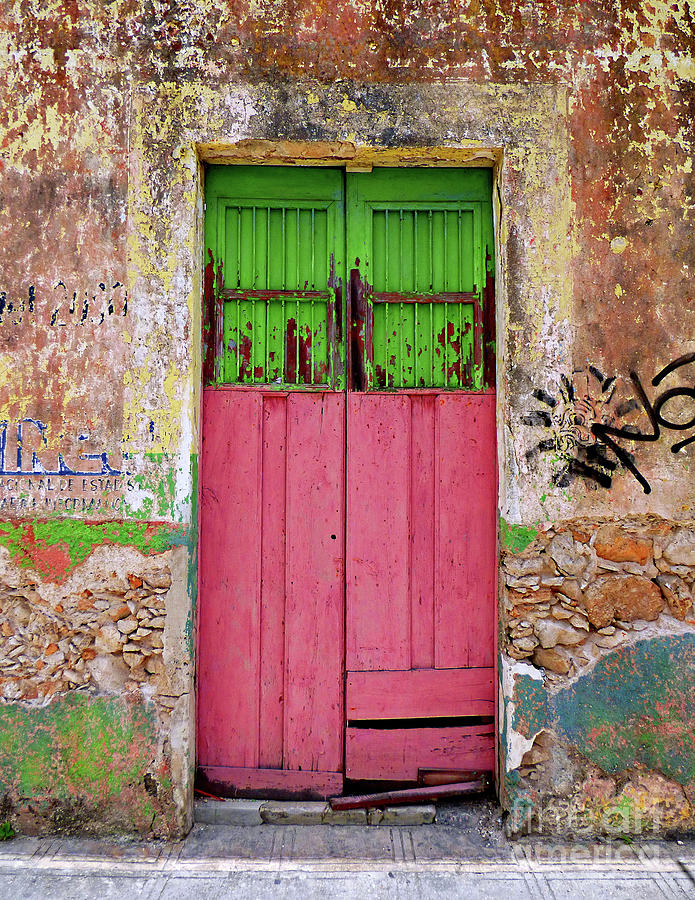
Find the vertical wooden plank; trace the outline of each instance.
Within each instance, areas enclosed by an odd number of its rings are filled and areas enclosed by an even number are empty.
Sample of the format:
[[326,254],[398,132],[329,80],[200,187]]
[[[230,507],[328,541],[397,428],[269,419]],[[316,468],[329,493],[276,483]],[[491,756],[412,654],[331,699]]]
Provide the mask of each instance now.
[[492,394],[449,395],[437,397],[438,449],[437,453],[438,493],[437,532],[438,536],[435,607],[435,665],[440,669],[460,666],[492,666],[493,661],[496,597],[496,510],[497,506],[496,465],[495,398]]
[[436,401],[436,395],[412,395],[411,400],[411,547],[411,664],[413,668],[430,668],[434,666],[434,447],[434,409]]
[[348,394],[347,491],[348,504],[347,515],[348,540],[347,551],[347,667],[353,670],[410,669],[410,516],[410,399],[406,394],[388,395]]
[[263,398],[262,481],[261,609],[260,614],[261,643],[260,654],[260,703],[259,766],[281,768],[283,755],[282,741],[283,735],[285,576],[286,417],[287,401],[286,396],[265,394]]
[[287,553],[286,578],[284,769],[338,771],[342,769],[343,745],[344,565],[344,530],[345,400],[343,394],[321,393],[293,393],[288,396],[286,502]]
[[260,501],[262,409],[262,395],[209,388],[204,390],[200,525],[200,582],[201,588],[199,686],[198,695],[198,757],[200,765],[230,765],[254,767],[258,764],[260,550],[261,505]]

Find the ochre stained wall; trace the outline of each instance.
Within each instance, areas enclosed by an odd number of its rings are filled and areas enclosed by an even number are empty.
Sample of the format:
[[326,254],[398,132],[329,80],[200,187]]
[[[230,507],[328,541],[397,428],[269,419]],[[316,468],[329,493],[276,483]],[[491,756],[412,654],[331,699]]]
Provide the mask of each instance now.
[[[502,562],[500,588],[501,790],[513,829],[575,827],[633,829],[694,827],[695,777],[691,676],[680,661],[692,655],[695,552],[693,464],[695,315],[692,284],[693,250],[694,5],[689,2],[359,2],[66,2],[16,1],[0,12],[0,384],[0,789],[8,815],[26,829],[126,829],[174,835],[189,827],[194,756],[193,689],[203,245],[201,232],[205,160],[342,164],[357,160],[434,163],[455,159],[495,167],[499,461]],[[617,691],[629,675],[634,691]]]

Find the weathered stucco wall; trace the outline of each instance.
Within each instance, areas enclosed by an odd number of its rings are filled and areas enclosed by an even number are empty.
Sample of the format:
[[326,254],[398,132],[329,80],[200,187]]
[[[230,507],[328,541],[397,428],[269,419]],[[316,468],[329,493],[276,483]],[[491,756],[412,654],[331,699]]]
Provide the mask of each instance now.
[[[691,658],[694,629],[692,608],[668,600],[691,589],[691,563],[668,558],[667,542],[694,526],[693,444],[673,447],[695,433],[693,394],[695,311],[692,294],[694,11],[690,2],[548,2],[260,3],[27,2],[4,3],[0,19],[2,105],[0,147],[0,496],[2,683],[0,782],[8,810],[28,827],[121,827],[172,834],[188,827],[193,756],[192,680],[202,268],[202,160],[309,158],[309,142],[324,142],[324,163],[395,147],[393,161],[429,147],[463,149],[469,161],[496,166],[500,503],[504,557],[500,595],[503,796],[517,827],[546,827],[562,803],[582,806],[579,786],[592,778],[600,797],[678,797],[679,825],[692,826],[694,750],[681,736],[693,731],[692,678],[678,660]],[[591,597],[610,578],[639,578],[632,612],[592,621]],[[620,560],[604,569],[597,534],[606,522],[652,547],[644,560]],[[549,622],[567,621],[584,637],[549,666]],[[612,689],[637,671],[641,694]],[[581,569],[585,580],[571,596],[562,592]],[[562,537],[563,563],[547,548]]]

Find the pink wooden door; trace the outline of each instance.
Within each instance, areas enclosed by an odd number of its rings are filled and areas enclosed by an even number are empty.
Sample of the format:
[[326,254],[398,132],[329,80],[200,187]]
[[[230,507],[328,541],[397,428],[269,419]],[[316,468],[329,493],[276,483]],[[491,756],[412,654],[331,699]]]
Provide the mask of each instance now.
[[[388,170],[346,175],[330,169],[285,171],[278,167],[215,167],[206,174],[206,236],[211,258],[219,261],[215,292],[212,260],[206,277],[209,386],[203,392],[200,527],[200,602],[197,705],[199,774],[204,784],[219,794],[325,796],[342,792],[344,780],[414,781],[424,768],[492,769],[494,761],[494,686],[496,531],[494,340],[490,175],[483,170]],[[344,266],[344,248],[355,267]]]
[[415,781],[420,767],[491,771],[494,766],[494,642],[496,583],[496,494],[495,399],[493,393],[439,393],[435,391],[348,394],[347,439],[347,493],[346,778]]
[[350,262],[351,388],[347,400],[346,657],[346,777],[355,780],[415,781],[420,769],[493,770],[494,764],[497,485],[496,480],[493,247],[490,177],[484,170],[381,170],[353,176],[348,186],[347,256]]
[[318,391],[312,393],[218,387],[204,390],[200,544],[201,602],[204,606],[199,633],[198,710],[198,771],[208,788],[222,794],[325,796],[341,792],[343,761],[344,551],[344,394]]

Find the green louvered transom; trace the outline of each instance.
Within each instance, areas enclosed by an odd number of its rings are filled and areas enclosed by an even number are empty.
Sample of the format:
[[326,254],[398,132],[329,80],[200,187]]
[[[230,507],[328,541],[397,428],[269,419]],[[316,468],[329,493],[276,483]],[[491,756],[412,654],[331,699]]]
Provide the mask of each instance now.
[[326,385],[341,386],[340,358],[330,352],[336,345],[336,288],[339,284],[344,240],[343,175],[339,170],[289,170],[277,168],[215,167],[208,174],[207,246],[218,248],[216,259],[221,259],[223,278],[223,316],[221,382],[291,386]]
[[348,259],[359,258],[366,304],[365,341],[367,347],[364,380],[367,388],[417,388],[440,387],[479,390],[484,386],[484,292],[492,265],[491,177],[488,170],[412,170],[382,169],[369,174],[357,175],[348,183]]
[[494,263],[492,252],[491,172],[479,169],[380,169],[368,174],[347,174],[335,169],[294,169],[275,167],[213,167],[208,171],[206,241],[223,273],[218,292],[223,311],[219,382],[275,385],[286,387],[327,386],[338,390],[345,386],[348,332],[342,325],[349,311],[342,287],[346,280],[345,257],[350,274],[351,386],[357,389],[443,388],[481,390],[494,378],[494,328],[490,328],[492,295],[489,290]]
[[475,263],[480,254],[480,234],[475,235],[474,209],[417,209],[401,206],[372,210],[373,368],[375,382],[379,387],[472,386],[480,373],[474,368],[476,329],[480,324],[476,309],[478,296],[472,296],[480,282],[480,272],[476,280]]

